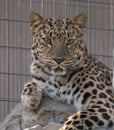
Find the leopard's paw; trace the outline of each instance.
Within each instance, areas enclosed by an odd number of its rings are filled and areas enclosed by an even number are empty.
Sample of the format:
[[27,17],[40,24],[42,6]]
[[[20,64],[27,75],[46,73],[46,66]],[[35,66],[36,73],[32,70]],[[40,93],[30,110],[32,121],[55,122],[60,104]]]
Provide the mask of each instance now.
[[28,110],[35,110],[39,107],[42,97],[42,90],[36,86],[38,85],[33,82],[29,82],[25,84],[24,87],[24,88],[21,94],[21,101],[24,107]]

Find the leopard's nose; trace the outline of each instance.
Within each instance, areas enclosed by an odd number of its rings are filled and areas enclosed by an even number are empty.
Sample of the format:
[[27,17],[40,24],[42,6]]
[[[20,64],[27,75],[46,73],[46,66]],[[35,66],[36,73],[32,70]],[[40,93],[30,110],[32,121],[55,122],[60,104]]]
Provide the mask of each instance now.
[[55,60],[58,64],[62,63],[65,59],[66,58],[53,58],[53,60]]

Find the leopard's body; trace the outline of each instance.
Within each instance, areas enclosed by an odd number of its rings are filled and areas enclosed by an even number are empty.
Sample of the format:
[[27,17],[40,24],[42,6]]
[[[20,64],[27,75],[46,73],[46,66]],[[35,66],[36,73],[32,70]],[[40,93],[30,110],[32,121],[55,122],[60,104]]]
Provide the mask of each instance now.
[[31,67],[31,73],[33,77],[33,82],[35,82],[38,86],[42,88],[45,94],[56,100],[58,100],[68,104],[73,105],[78,109],[78,112],[68,118],[61,130],[88,130],[102,127],[105,128],[109,128],[113,126],[114,122],[114,97],[112,93],[112,70],[109,69],[98,60],[94,58],[89,54],[85,44],[82,38],[85,28],[85,24],[87,20],[87,17],[84,13],[71,20],[63,18],[51,18],[44,20],[42,17],[35,13],[31,13],[30,17],[31,29],[34,35],[34,38],[32,47],[32,51],[33,61]]

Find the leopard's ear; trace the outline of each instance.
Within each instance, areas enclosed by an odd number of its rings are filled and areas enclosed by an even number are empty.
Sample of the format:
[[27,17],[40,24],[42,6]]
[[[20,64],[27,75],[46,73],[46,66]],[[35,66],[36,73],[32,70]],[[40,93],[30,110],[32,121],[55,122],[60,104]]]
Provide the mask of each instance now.
[[30,20],[30,28],[33,34],[38,31],[41,27],[43,23],[44,19],[38,14],[34,12],[30,13],[29,22]]
[[83,35],[85,28],[85,27],[87,20],[87,15],[83,13],[79,15],[74,18],[74,23],[79,35]]

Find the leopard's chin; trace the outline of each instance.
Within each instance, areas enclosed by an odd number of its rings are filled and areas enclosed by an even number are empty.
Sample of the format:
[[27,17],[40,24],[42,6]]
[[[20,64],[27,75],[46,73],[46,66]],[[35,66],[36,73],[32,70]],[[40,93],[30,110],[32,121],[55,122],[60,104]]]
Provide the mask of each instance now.
[[66,70],[62,69],[59,67],[56,68],[52,70],[51,71],[52,74],[55,75],[59,75],[57,76],[61,75],[62,75],[62,76],[66,74]]

